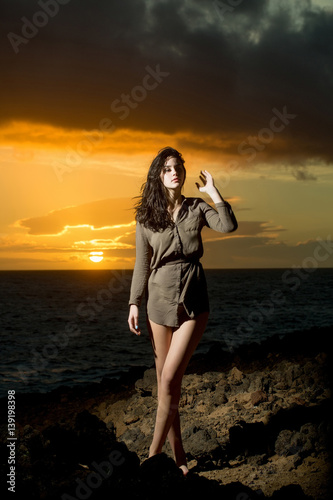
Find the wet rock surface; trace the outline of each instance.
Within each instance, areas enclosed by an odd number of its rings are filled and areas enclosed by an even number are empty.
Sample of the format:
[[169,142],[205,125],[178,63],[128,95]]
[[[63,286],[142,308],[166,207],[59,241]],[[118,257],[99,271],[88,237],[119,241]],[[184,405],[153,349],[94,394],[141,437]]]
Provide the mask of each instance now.
[[[233,353],[226,353],[216,345],[208,354],[194,356],[184,377],[180,407],[184,446],[190,471],[185,479],[171,457],[170,447],[167,443],[163,454],[147,459],[154,426],[157,403],[156,377],[154,368],[133,372],[119,381],[106,380],[82,389],[62,388],[49,394],[17,395],[17,459],[16,498],[56,499],[90,498],[103,499],[129,494],[133,499],[182,497],[197,494],[217,498],[244,500],[257,498],[326,500],[331,497],[330,471],[331,455],[330,447],[332,412],[330,388],[331,372],[328,331],[321,330],[279,340],[274,338],[259,345],[247,346]],[[6,457],[6,426],[1,431],[0,456]],[[1,491],[8,489],[2,478]],[[6,401],[1,400],[1,412]]]

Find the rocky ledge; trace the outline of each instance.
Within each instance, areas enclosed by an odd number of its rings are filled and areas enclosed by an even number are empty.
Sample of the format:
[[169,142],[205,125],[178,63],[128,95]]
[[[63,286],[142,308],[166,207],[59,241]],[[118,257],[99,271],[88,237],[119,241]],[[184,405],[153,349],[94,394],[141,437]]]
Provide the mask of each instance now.
[[[165,445],[165,453],[146,460],[153,430],[157,403],[155,369],[133,371],[119,381],[106,380],[83,389],[63,387],[49,394],[17,395],[16,498],[47,499],[109,499],[121,494],[136,499],[165,498],[201,494],[214,498],[245,500],[254,498],[327,500],[333,496],[330,481],[330,428],[332,417],[330,387],[331,374],[330,355],[330,329],[323,329],[290,335],[282,340],[276,338],[241,348],[233,353],[224,352],[218,343],[207,354],[194,356],[184,377],[180,408],[184,443],[190,470],[186,479],[172,460],[169,446]],[[2,427],[1,455],[7,457],[7,426]],[[7,489],[6,480],[2,479],[1,490]],[[1,400],[1,412],[6,404]]]

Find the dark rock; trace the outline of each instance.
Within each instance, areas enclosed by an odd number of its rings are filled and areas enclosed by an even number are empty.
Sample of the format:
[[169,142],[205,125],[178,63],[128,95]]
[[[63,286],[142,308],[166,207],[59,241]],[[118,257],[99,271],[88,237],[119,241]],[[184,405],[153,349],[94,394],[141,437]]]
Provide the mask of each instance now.
[[302,490],[301,486],[295,484],[291,484],[291,485],[281,487],[279,490],[275,491],[271,497],[272,500],[314,500],[312,499],[314,498],[304,494],[303,490]]
[[44,446],[45,446],[43,437],[40,432],[28,425],[23,428],[23,433],[20,439],[20,446],[28,451],[31,463],[32,463],[41,457],[42,454],[44,454]]
[[322,422],[317,426],[311,423],[304,424],[300,429],[300,433],[302,434],[304,442],[303,447],[303,452],[306,451],[308,455],[315,451],[318,452],[325,450],[326,446],[328,442],[329,436],[328,430],[326,422]]
[[82,463],[89,463],[93,460],[102,459],[112,447],[116,440],[116,437],[114,433],[109,431],[105,423],[96,416],[85,410],[77,415],[73,431],[76,434],[78,442],[78,453]]
[[[210,371],[220,371],[225,372],[229,370],[237,364],[238,369],[243,370],[243,367],[247,367],[251,366],[252,370],[261,370],[263,366],[273,366],[281,362],[285,359],[293,359],[297,360],[303,356],[308,356],[312,358],[317,355],[323,353],[332,353],[331,339],[331,327],[323,327],[321,328],[312,328],[308,330],[290,332],[282,338],[278,335],[273,335],[260,343],[253,343],[240,346],[233,352],[229,352],[225,349],[222,342],[215,342],[207,353],[202,354],[198,353],[193,356],[188,366],[187,373],[195,373],[200,374]],[[297,377],[297,372],[288,374],[289,381],[293,382]],[[285,377],[283,377],[285,386],[287,389],[287,382]],[[323,362],[319,358],[318,362]],[[328,374],[332,377],[332,373]]]
[[133,479],[137,476],[139,468],[139,460],[136,454],[128,450],[125,444],[117,441],[113,432],[109,431],[104,423],[89,412],[85,411],[78,414],[73,425],[69,424],[56,424],[48,427],[42,433],[27,426],[24,430],[20,443],[20,451],[26,450],[29,460],[21,461],[17,480],[18,488],[18,497],[37,499],[43,498],[52,500],[67,494],[75,497],[79,486],[87,493],[90,483],[91,498],[104,498],[105,491],[121,489],[123,484],[127,484],[127,491],[130,492]]
[[235,366],[236,367],[233,367],[229,374],[228,378],[228,382],[233,385],[238,385],[242,383],[244,376],[245,376],[243,372],[241,371]]
[[[147,367],[140,366],[138,367],[130,367],[127,371],[122,374],[119,380],[120,381],[117,381],[120,386],[125,386],[129,388],[133,385],[134,385],[136,381],[142,377],[147,369]],[[114,379],[111,380],[114,382]]]
[[246,462],[251,465],[255,467],[257,467],[267,463],[267,454],[261,454],[259,455],[255,455],[247,457]]
[[[53,458],[55,464],[64,463],[69,467],[77,464],[80,459],[80,450],[81,446],[77,435],[73,429],[59,424],[55,424],[48,427],[43,431],[43,435],[46,445],[46,449],[48,456]],[[83,463],[86,463],[84,459]]]
[[140,392],[141,396],[149,396],[156,395],[157,383],[156,376],[156,372],[155,368],[152,368],[145,371],[142,378],[141,378],[135,382],[135,388]]
[[150,458],[144,461],[141,465],[139,473],[139,479],[141,490],[145,490],[147,497],[145,498],[154,498],[159,491],[158,497],[162,494],[164,498],[170,497],[170,495],[174,496],[183,489],[183,484],[185,479],[181,470],[170,457],[163,453],[161,453]]
[[219,406],[224,404],[228,402],[228,398],[227,397],[226,392],[229,386],[224,385],[220,384],[216,389],[212,395],[212,402],[215,406]]
[[268,398],[267,393],[261,390],[260,390],[253,392],[251,395],[251,402],[253,406],[256,406],[263,402],[266,402]]
[[[138,489],[136,498],[148,499],[153,499],[157,498],[165,500],[172,498],[176,500],[187,498],[201,498],[233,500],[237,499],[241,500],[241,496],[237,497],[237,494],[245,492],[253,493],[251,489],[239,483],[234,487],[230,486],[224,487],[220,486],[218,482],[195,474],[191,470],[185,478],[182,472],[176,465],[174,461],[163,453],[161,453],[144,461],[140,468]],[[258,497],[248,495],[247,499],[254,498]]]
[[318,427],[322,421],[329,422],[332,410],[330,401],[323,401],[321,404],[309,406],[299,405],[294,405],[288,408],[280,409],[270,418],[267,427],[267,434],[270,442],[270,446],[274,449],[274,444],[280,432],[285,429],[295,431],[299,431],[302,425],[307,423],[311,423]]
[[303,447],[304,441],[300,432],[285,429],[280,432],[277,438],[275,445],[275,452],[279,455],[284,456],[288,456],[298,454],[302,451]]
[[[135,422],[122,437],[125,442],[117,441],[112,419],[113,403],[121,402],[115,412],[115,423],[118,429],[124,429],[124,418],[151,418],[156,400],[156,370],[140,370],[118,381],[105,379],[100,383],[78,388],[62,387],[48,394],[17,394],[17,488],[16,499],[26,498],[50,500],[58,500],[66,493],[78,498],[76,491],[79,480],[86,484],[97,481],[95,464],[99,470],[111,471],[105,464],[113,450],[121,462],[97,489],[87,495],[88,500],[129,497],[136,499],[164,497],[163,487],[151,475],[161,479],[162,485],[171,484],[177,488],[166,486],[167,496],[193,497],[201,494],[213,499],[242,500],[259,497],[257,493],[239,483],[223,485],[192,472],[214,467],[217,477],[222,478],[216,469],[229,461],[231,474],[226,473],[226,479],[235,477],[235,467],[248,463],[255,471],[257,485],[263,487],[272,478],[277,485],[281,468],[266,461],[275,451],[280,456],[288,454],[292,457],[289,461],[275,457],[277,463],[299,466],[306,457],[307,470],[315,480],[310,486],[314,492],[319,480],[321,465],[328,462],[329,425],[332,415],[328,382],[333,366],[325,352],[330,350],[330,328],[287,335],[283,340],[277,337],[227,353],[215,346],[208,355],[199,354],[193,357],[187,373],[193,373],[186,381],[182,410],[193,426],[183,433],[185,450],[190,450],[188,456],[196,459],[198,463],[184,480],[172,459],[155,458],[155,467],[145,465],[147,473],[142,472],[136,452],[142,457],[151,439],[149,425],[138,428]],[[299,487],[291,485],[274,493],[272,499],[307,498]],[[7,451],[6,444],[7,431],[5,427],[0,452],[6,464]],[[7,399],[1,399],[0,412],[6,412]],[[245,403],[247,394],[251,396],[252,405],[259,405],[256,409]],[[322,480],[323,495],[327,493],[328,483]],[[89,411],[99,415],[108,422],[107,426]],[[229,442],[224,436],[229,427]],[[219,405],[225,405],[221,412],[217,410]],[[198,413],[194,410],[199,400]],[[308,476],[303,484],[308,487]],[[156,489],[148,490],[153,483]],[[256,418],[262,422],[252,423]]]
[[225,454],[223,448],[217,439],[217,435],[215,431],[211,429],[203,429],[193,426],[190,428],[186,429],[183,435],[184,445],[187,451],[187,456],[192,459],[196,459],[198,463],[201,467],[208,467],[212,463],[216,463],[219,461],[223,460]]
[[229,500],[223,496],[223,488],[217,481],[193,474],[191,470],[185,479],[184,486],[184,494],[182,495],[177,492],[175,496],[175,500],[188,498],[191,499],[200,498],[219,499]]
[[124,442],[129,448],[137,453],[142,453],[142,451],[148,449],[151,441],[151,436],[146,436],[139,428],[128,429],[119,439]]
[[275,443],[275,452],[279,455],[283,455],[287,456],[289,454],[290,444],[293,433],[292,431],[288,430],[285,429],[280,432],[277,439]]
[[291,444],[297,451],[297,452],[302,459],[314,453],[319,453],[327,449],[327,445],[329,440],[329,436],[326,423],[322,422],[319,426],[312,423],[308,423],[302,426],[299,432],[294,432],[291,440]]
[[233,482],[226,485],[223,485],[221,489],[221,496],[215,498],[220,498],[224,500],[265,500],[265,495],[261,491],[257,492],[239,482]]
[[296,468],[303,463],[303,458],[300,453],[300,451],[293,456],[293,467]]
[[265,454],[267,451],[267,446],[266,429],[263,422],[258,422],[249,424],[244,421],[240,421],[229,429],[229,450],[228,455],[232,458],[240,454],[245,454],[245,456],[253,454]]
[[263,372],[257,372],[257,371],[252,373],[247,376],[248,377],[250,382],[248,388],[248,392],[254,392],[263,390],[265,386],[268,386],[268,382],[263,375]]

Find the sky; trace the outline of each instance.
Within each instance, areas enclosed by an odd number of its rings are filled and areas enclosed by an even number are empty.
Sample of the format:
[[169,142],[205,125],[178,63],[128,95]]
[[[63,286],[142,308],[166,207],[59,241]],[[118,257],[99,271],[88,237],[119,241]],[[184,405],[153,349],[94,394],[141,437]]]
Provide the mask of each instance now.
[[[332,136],[333,94],[332,90],[333,6],[332,1],[196,0],[5,0],[1,5],[0,28],[0,52],[2,75],[0,82],[0,179],[2,208],[0,215],[0,270],[85,269],[132,269],[135,261],[135,224],[133,207],[152,160],[162,147],[171,146],[182,152],[187,172],[184,195],[202,197],[211,204],[209,197],[198,192],[195,184],[202,168],[210,171],[222,196],[231,203],[239,223],[239,230],[228,235],[203,228],[204,251],[203,263],[205,268],[303,268],[332,267],[332,223],[333,145]],[[90,260],[91,252],[103,252],[103,260],[94,263]]]

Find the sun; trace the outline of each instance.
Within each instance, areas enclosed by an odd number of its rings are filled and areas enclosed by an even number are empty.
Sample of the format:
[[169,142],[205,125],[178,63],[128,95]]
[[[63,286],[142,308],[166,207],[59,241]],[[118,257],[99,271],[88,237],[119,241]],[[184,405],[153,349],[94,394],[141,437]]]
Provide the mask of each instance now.
[[93,262],[97,263],[102,261],[103,259],[103,252],[90,252],[89,257],[89,259]]

